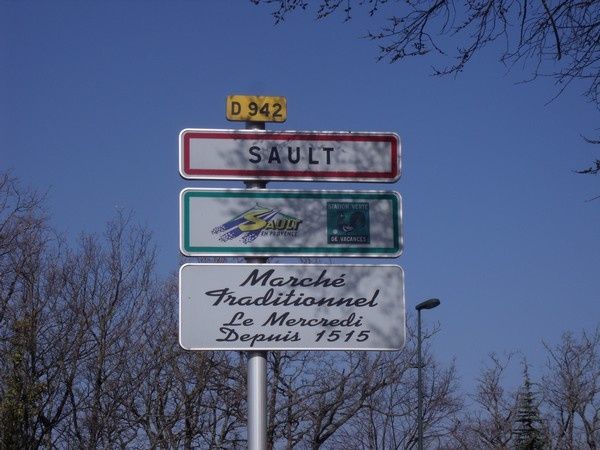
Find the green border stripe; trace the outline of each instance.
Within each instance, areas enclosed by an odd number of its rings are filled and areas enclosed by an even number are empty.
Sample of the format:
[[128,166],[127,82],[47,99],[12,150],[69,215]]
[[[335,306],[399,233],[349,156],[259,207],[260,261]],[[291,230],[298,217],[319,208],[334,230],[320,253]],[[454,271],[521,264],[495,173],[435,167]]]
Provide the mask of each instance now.
[[[238,254],[251,253],[264,253],[273,252],[283,254],[312,254],[316,253],[331,254],[389,254],[400,251],[399,214],[398,197],[393,193],[363,193],[359,192],[353,193],[305,192],[262,192],[240,191],[188,191],[184,193],[183,204],[183,242],[184,250],[188,252],[217,253],[234,253]],[[341,248],[329,247],[242,247],[190,247],[189,200],[193,197],[232,198],[285,198],[342,199],[351,200],[356,199],[379,200],[388,200],[392,201],[393,225],[393,235],[394,247],[387,248],[377,247],[345,247]]]

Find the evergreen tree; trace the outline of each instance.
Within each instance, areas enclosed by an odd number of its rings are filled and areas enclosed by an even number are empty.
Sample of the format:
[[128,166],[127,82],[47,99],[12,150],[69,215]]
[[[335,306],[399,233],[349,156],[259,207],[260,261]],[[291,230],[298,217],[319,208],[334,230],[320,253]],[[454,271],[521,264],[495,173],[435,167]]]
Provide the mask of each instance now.
[[536,399],[528,373],[528,367],[526,362],[524,362],[524,382],[518,397],[518,408],[515,423],[514,433],[515,437],[515,448],[519,450],[534,450],[548,448],[543,430],[543,424],[538,407],[539,403]]

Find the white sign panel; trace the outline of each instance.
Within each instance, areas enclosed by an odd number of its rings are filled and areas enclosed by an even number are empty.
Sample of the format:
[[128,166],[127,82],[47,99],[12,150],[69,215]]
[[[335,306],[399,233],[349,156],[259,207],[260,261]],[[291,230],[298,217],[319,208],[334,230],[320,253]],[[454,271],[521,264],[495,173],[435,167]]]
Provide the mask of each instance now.
[[179,334],[181,347],[191,350],[400,350],[405,340],[405,315],[403,270],[397,265],[305,265],[283,264],[185,264],[179,271]]
[[400,178],[400,138],[394,133],[360,132],[329,132],[238,130],[183,129],[180,134],[180,174],[187,179],[258,179],[393,182]]
[[180,247],[183,254],[190,256],[338,256],[398,257],[402,250],[401,225],[401,199],[399,193],[384,191],[303,191],[281,190],[205,189],[183,189],[180,198],[181,233]]

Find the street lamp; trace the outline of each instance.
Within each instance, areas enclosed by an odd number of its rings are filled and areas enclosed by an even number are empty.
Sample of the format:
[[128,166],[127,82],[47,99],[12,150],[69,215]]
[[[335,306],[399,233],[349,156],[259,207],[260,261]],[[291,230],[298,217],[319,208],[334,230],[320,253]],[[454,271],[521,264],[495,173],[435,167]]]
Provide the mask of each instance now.
[[422,342],[421,329],[421,310],[426,309],[432,309],[440,305],[440,300],[436,298],[433,298],[417,304],[415,308],[418,314],[418,341],[417,345],[418,359],[418,433],[418,450],[423,450],[423,404],[422,369],[422,355],[421,346]]

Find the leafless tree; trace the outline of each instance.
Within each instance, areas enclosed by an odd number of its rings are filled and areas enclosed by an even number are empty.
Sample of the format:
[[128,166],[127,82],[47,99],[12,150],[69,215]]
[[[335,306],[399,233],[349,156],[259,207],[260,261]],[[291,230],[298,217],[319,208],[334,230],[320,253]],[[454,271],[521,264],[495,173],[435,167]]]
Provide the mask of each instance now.
[[62,262],[65,258],[64,247],[59,239],[50,232],[41,205],[43,197],[22,189],[16,179],[5,173],[0,178],[0,445],[4,448],[35,448],[41,446],[51,448],[54,444],[54,431],[65,417],[68,387],[73,370],[74,348],[68,341],[68,334],[76,327],[69,312],[60,306],[64,285]]
[[154,252],[149,231],[134,224],[131,215],[120,214],[108,224],[103,237],[81,234],[78,248],[70,249],[48,227],[40,205],[42,197],[21,188],[15,179],[4,174],[0,179],[0,381],[0,448],[228,448],[241,448],[244,442],[245,386],[242,355],[221,352],[205,353],[186,352],[179,347],[177,337],[177,287],[174,278],[159,282],[154,271]]
[[[108,223],[103,237],[83,233],[73,249],[55,235],[44,219],[40,197],[21,189],[15,179],[0,177],[0,313],[0,448],[63,448],[105,449],[122,448],[186,448],[234,449],[246,446],[246,355],[239,352],[189,352],[179,347],[177,335],[177,281],[174,275],[161,280],[154,270],[154,251],[149,231],[135,224],[131,215],[120,213]],[[415,443],[416,418],[415,403],[416,390],[415,339],[411,328],[405,349],[399,352],[268,352],[268,444],[270,449],[368,448],[379,447],[398,448],[409,447]],[[426,437],[431,444],[441,441],[451,417],[459,408],[454,367],[445,368],[435,361],[427,343],[437,329],[425,330],[425,405]]]
[[[417,445],[417,353],[415,330],[409,326],[405,348],[400,352],[386,354],[386,362],[390,367],[388,382],[383,388],[369,396],[366,404],[334,439],[338,446],[351,449],[366,449],[375,448],[398,449],[411,448]],[[431,348],[431,339],[439,330],[437,326],[432,329],[423,331],[423,353],[424,395],[423,411],[424,415],[424,438],[426,446],[432,448],[439,448],[445,440],[455,420],[455,416],[461,411],[463,405],[458,392],[458,380],[454,365],[445,368],[434,358]]]
[[[378,60],[386,60],[393,63],[412,57],[437,55],[444,62],[432,64],[434,75],[458,74],[480,53],[487,48],[499,52],[498,59],[507,67],[519,65],[530,69],[526,81],[542,78],[553,78],[557,87],[555,97],[559,95],[575,81],[583,86],[584,96],[600,110],[600,2],[596,0],[469,0],[462,2],[454,0],[410,0],[393,2],[386,0],[323,0],[313,3],[306,0],[249,0],[255,4],[268,4],[276,23],[282,22],[290,13],[316,6],[316,19],[325,19],[337,12],[341,13],[345,21],[349,21],[357,10],[362,10],[372,17],[382,17],[376,31],[365,31],[365,37],[377,43],[379,50]],[[599,174],[600,159],[596,159],[590,167],[579,171],[579,173]],[[585,139],[591,143],[598,143],[598,139]]]
[[154,251],[150,243],[150,234],[147,230],[131,225],[131,217],[119,214],[116,219],[108,223],[103,243],[96,236],[82,235],[78,251],[71,256],[70,288],[64,305],[74,312],[82,330],[78,333],[78,363],[69,397],[71,413],[64,432],[66,441],[71,446],[82,448],[107,448],[124,447],[135,439],[135,432],[126,425],[128,412],[123,406],[123,399],[130,397],[135,387],[125,383],[130,361],[143,347],[142,335],[140,329],[148,313],[147,306],[156,289],[153,274]]
[[503,357],[493,354],[489,354],[489,365],[483,369],[477,384],[477,389],[473,397],[475,404],[474,410],[467,413],[453,434],[459,448],[485,448],[506,449],[511,448],[513,437],[513,424],[517,410],[517,393],[504,388],[506,370],[514,355],[512,353]]
[[579,338],[570,333],[565,333],[562,337],[561,342],[554,346],[544,344],[548,355],[547,374],[543,379],[542,387],[545,401],[551,422],[551,431],[554,438],[556,448],[575,449],[585,448],[594,449],[600,448],[600,326],[591,333],[583,332]]
[[16,301],[17,291],[23,282],[24,272],[39,258],[46,240],[48,239],[48,230],[44,213],[41,207],[43,197],[36,193],[25,191],[19,184],[17,180],[8,173],[2,173],[0,177],[0,323],[3,323],[11,303]]
[[244,430],[245,399],[244,362],[242,356],[229,352],[191,352],[183,350],[178,344],[177,329],[177,279],[171,276],[161,287],[159,294],[148,300],[149,312],[139,330],[143,344],[128,360],[126,384],[132,387],[131,396],[123,398],[123,408],[128,412],[127,419],[128,429],[137,430],[135,444],[141,448],[196,448],[229,449],[242,448],[245,444]]
[[[500,41],[500,46],[495,45],[493,50],[500,49],[500,61],[510,65],[519,62],[531,62],[533,78],[547,75],[555,78],[561,91],[573,80],[582,80],[588,83],[586,94],[596,105],[600,105],[600,70],[598,64],[600,57],[600,42],[597,37],[599,29],[600,9],[596,1],[559,0],[534,2],[527,0],[496,0],[459,2],[451,0],[408,0],[404,2],[390,2],[386,0],[323,0],[318,3],[316,14],[317,19],[325,19],[340,10],[346,20],[350,20],[356,9],[364,8],[370,17],[381,13],[386,16],[379,30],[367,33],[367,37],[379,43],[380,58],[395,62],[410,57],[427,55],[432,53],[451,58],[448,64],[434,69],[436,74],[451,74],[459,72],[483,49]],[[272,14],[277,23],[283,21],[291,11],[308,9],[311,5],[307,0],[250,0],[256,4],[272,4]]]
[[[270,373],[269,386],[269,448],[292,449],[345,448],[349,449],[384,448],[408,448],[416,443],[416,343],[411,330],[406,348],[399,352],[274,352],[269,360]],[[427,343],[434,330],[425,332],[424,358],[425,384],[425,416],[427,441],[434,445],[447,433],[447,428],[453,421],[449,419],[460,410],[461,400],[456,396],[457,378],[453,367],[444,368],[434,360]]]
[[[557,345],[545,344],[547,363],[540,383],[530,382],[526,368],[524,374],[524,391],[506,389],[504,375],[512,357],[501,358],[490,354],[491,365],[483,371],[474,397],[476,405],[465,412],[452,431],[447,447],[464,449],[477,448],[505,449],[518,447],[519,443],[516,434],[519,429],[519,414],[530,414],[536,422],[536,432],[539,440],[544,442],[544,448],[567,449],[598,449],[600,445],[600,327],[591,332],[583,332],[579,337],[570,332],[565,333]],[[519,394],[529,395],[531,404],[535,410],[525,411],[519,404]],[[537,398],[531,398],[534,390]]]
[[304,396],[309,390],[310,381],[305,376],[305,370],[312,363],[314,355],[308,352],[268,352],[268,406],[267,446],[269,450],[277,448],[294,449],[305,439],[306,429],[305,416],[306,412],[303,407],[306,400]]

